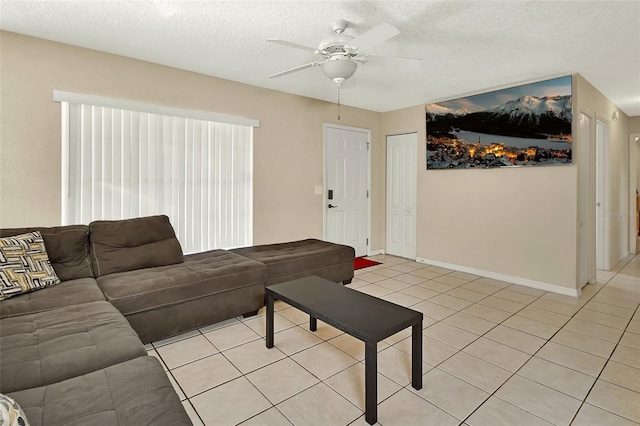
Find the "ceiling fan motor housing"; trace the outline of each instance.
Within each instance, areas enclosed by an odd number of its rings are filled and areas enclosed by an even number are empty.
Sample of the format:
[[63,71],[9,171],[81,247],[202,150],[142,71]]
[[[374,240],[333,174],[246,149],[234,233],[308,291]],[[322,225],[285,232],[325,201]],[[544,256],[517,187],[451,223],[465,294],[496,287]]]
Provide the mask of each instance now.
[[353,37],[341,34],[337,34],[323,39],[320,43],[318,49],[323,55],[330,55],[334,53],[346,53],[344,46],[354,39]]

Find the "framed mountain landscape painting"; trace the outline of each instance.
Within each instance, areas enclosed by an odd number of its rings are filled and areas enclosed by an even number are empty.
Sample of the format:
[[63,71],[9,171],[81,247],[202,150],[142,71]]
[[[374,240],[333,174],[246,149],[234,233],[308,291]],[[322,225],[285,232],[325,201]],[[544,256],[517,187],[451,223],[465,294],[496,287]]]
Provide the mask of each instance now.
[[558,78],[462,98],[426,105],[427,169],[453,169],[556,165],[572,164],[572,105],[571,76]]

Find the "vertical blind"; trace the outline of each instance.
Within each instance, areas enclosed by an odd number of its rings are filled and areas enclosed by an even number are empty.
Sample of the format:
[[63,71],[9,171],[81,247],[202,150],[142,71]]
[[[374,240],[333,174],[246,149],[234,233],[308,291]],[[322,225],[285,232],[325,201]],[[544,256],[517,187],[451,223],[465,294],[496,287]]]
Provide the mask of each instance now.
[[160,214],[168,215],[185,253],[252,245],[252,161],[253,129],[251,125],[241,125],[85,104],[62,102],[63,136],[63,189],[62,215],[64,224],[88,223],[94,220],[113,220]]

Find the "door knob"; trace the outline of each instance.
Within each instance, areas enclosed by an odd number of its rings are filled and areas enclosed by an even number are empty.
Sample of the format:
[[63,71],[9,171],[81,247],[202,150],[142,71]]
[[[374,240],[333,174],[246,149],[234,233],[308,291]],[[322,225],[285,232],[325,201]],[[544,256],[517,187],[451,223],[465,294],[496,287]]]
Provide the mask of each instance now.
[[329,203],[328,208],[335,208],[339,206],[335,206],[331,204],[330,205]]

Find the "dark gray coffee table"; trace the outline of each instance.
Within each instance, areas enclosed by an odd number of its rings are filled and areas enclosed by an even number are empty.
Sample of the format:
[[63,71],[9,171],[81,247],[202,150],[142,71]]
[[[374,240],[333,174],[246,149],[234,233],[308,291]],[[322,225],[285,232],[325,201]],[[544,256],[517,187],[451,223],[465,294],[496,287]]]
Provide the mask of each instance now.
[[349,334],[365,342],[365,415],[367,423],[374,424],[377,420],[377,343],[382,340],[410,326],[412,327],[412,386],[416,389],[422,389],[422,328],[423,314],[419,312],[369,295],[333,282],[313,276],[266,287],[267,304],[266,325],[266,346],[271,349],[274,345],[274,300],[278,299],[309,314],[311,331],[316,331],[318,319]]

